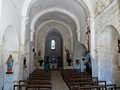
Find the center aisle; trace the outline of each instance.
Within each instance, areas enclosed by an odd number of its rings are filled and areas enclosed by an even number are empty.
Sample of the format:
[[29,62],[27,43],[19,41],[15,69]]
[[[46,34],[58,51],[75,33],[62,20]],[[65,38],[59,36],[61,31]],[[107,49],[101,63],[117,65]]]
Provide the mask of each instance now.
[[51,90],[69,90],[69,89],[63,79],[62,79],[60,71],[51,71],[52,76],[51,74],[52,78],[51,76],[52,83],[53,88],[52,86],[53,89]]

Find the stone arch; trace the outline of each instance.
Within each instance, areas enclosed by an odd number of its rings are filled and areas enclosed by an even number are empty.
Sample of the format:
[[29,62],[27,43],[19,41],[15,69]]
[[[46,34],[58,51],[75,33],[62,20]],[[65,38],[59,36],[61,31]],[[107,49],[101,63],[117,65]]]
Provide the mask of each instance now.
[[82,6],[86,13],[88,17],[89,18],[94,16],[95,15],[89,12],[93,12],[93,10],[89,0],[84,1],[82,0],[76,0],[76,2],[77,2]]
[[[32,5],[33,4],[38,0],[33,0],[35,1],[31,0],[25,0],[24,4],[23,5],[22,12],[22,16],[27,17],[28,12],[29,12]],[[89,12],[93,12],[92,8],[90,4],[89,0],[84,1],[82,0],[76,0],[76,2],[78,2],[81,6],[82,4],[83,9],[84,7],[88,16],[93,16],[91,15],[89,14],[93,14]]]
[[[112,48],[114,46],[114,47],[117,46],[117,43],[116,43],[117,41],[115,41],[116,38],[114,38],[119,36],[119,34],[116,28],[113,25],[109,25],[105,27],[100,33],[98,38],[99,41],[98,42],[97,45],[98,47],[97,48],[98,50],[102,49],[103,50],[104,49],[104,50],[111,50],[114,51],[114,52],[118,50],[118,47],[115,48]],[[113,44],[113,46],[112,45],[110,45],[111,42]],[[113,43],[113,40],[115,43]],[[101,36],[102,34],[103,36]],[[109,36],[108,38],[107,36]],[[110,35],[112,35],[110,36]],[[100,37],[101,37],[101,38]],[[109,41],[108,41],[109,40]],[[107,42],[106,41],[107,41]],[[116,44],[116,45],[115,44]]]
[[[30,10],[30,9],[32,6],[37,0],[25,0],[23,4],[22,13],[22,18],[23,16],[22,21],[22,25],[23,23],[22,28],[22,40],[25,40],[25,35],[24,37],[25,31],[26,27],[25,29],[26,26],[24,25],[27,23],[28,19],[28,14]],[[89,0],[84,1],[82,0],[74,0],[77,2],[83,7],[88,16],[89,19],[92,15],[90,14],[94,14],[89,12],[93,12],[92,8],[90,4]],[[34,30],[35,29],[30,29],[33,30]],[[25,43],[23,42],[22,42],[23,44]],[[33,31],[33,32],[34,32],[35,31]]]
[[109,25],[105,27],[101,32],[98,38],[97,48],[98,60],[98,76],[100,80],[106,80],[108,84],[109,83],[116,83],[116,75],[119,59],[118,61],[119,56],[118,49],[118,39],[120,39],[119,33],[118,32],[116,28],[112,25]]
[[[47,22],[49,23],[47,23],[38,29],[38,30],[35,35],[36,37],[36,38],[35,42],[39,42],[35,44],[37,45],[35,46],[37,51],[37,48],[41,48],[41,49],[43,53],[41,55],[43,59],[44,55],[44,45],[45,47],[44,43],[39,43],[41,42],[45,42],[45,37],[46,39],[47,33],[48,33],[50,29],[55,28],[61,33],[62,37],[63,39],[64,37],[63,42],[63,47],[65,47],[70,50],[71,54],[73,51],[73,44],[72,43],[73,39],[70,39],[74,37],[71,37],[71,36],[68,29],[70,28],[67,27],[63,25],[65,24],[58,24],[54,22],[52,23]],[[67,57],[63,56],[64,57],[63,60],[64,58],[64,62],[63,63],[65,67],[66,64],[65,58],[66,60],[66,58]],[[65,48],[63,48],[63,55],[64,55],[65,55]],[[39,38],[37,38],[38,36],[39,34]],[[68,43],[67,41],[68,39]]]
[[62,32],[60,32],[54,27],[50,28],[48,29],[50,29],[47,33],[45,38],[46,40],[47,36],[53,32],[60,36],[61,39],[63,39],[63,37],[61,33]]
[[[43,28],[45,28],[46,27],[46,31],[44,31],[45,33],[48,33],[48,31],[49,29],[56,28],[61,33],[63,38],[65,38],[67,35],[65,36],[63,32],[64,29],[68,34],[70,39],[72,40],[70,42],[71,42],[70,44],[72,44],[73,41],[73,34],[69,32],[70,31],[70,28],[68,26],[66,26],[66,24],[63,23],[60,23],[60,22],[52,22],[51,20],[50,23],[49,22],[46,22],[45,24],[44,23],[39,28],[36,33],[35,36],[38,36],[39,32],[43,32],[41,30],[43,30]],[[46,34],[43,36],[43,41],[45,41],[45,38],[47,34]],[[71,51],[73,51],[73,49],[72,49],[73,45],[72,45],[72,47],[71,47]],[[38,42],[36,38],[35,42]],[[65,40],[62,41],[64,42],[65,45]],[[37,45],[35,46],[37,50]],[[61,27],[63,30],[61,30]],[[51,23],[52,22],[52,23]],[[51,24],[50,23],[51,23]],[[62,28],[63,27],[63,28]],[[44,46],[44,45],[43,45]]]
[[[38,36],[39,30],[42,30],[40,29],[46,25],[46,24],[53,23],[57,23],[62,25],[67,28],[66,31],[67,29],[70,34],[71,42],[72,47],[71,45],[72,48],[74,46],[72,45],[73,39],[73,33],[71,31],[70,27],[66,24],[63,22],[55,20],[53,21],[54,20],[50,20],[44,23],[39,27],[38,26],[38,30],[36,32],[35,36]],[[55,28],[58,30],[61,30],[55,26],[50,26],[51,27],[48,29]],[[34,41],[37,42],[37,40]],[[73,49],[70,50],[73,51]],[[36,45],[35,47],[37,47]],[[61,37],[62,37],[62,36],[61,35]]]
[[[3,62],[2,60],[3,66],[4,74],[3,78],[4,76],[4,82],[8,82],[4,84],[4,88],[5,90],[10,89],[12,89],[11,85],[12,87],[11,83],[14,84],[13,81],[14,83],[14,81],[19,79],[19,63],[18,65],[19,61],[19,39],[18,34],[14,27],[12,25],[8,25],[6,29],[5,30],[4,34],[3,35],[2,50],[2,58]],[[7,67],[6,62],[8,58],[8,56],[11,54],[12,55],[14,60],[13,65],[13,74],[9,75],[5,74],[7,70]]]
[[33,19],[31,23],[31,30],[35,30],[34,26],[39,17],[45,14],[46,13],[57,11],[61,13],[67,14],[67,15],[71,17],[71,18],[74,22],[77,30],[77,37],[79,42],[80,40],[80,31],[79,33],[80,29],[80,26],[78,25],[80,25],[78,20],[76,16],[70,12],[64,9],[58,8],[48,8],[50,9],[46,9],[44,10],[39,12]]
[[85,45],[81,43],[78,43],[75,48],[73,56],[73,63],[75,59],[78,58],[80,59],[85,56],[85,55],[87,51],[87,49]]
[[[44,57],[44,61],[46,58],[46,56],[50,56],[48,57],[52,59],[54,57],[57,61],[58,59],[57,63],[58,63],[58,68],[61,67],[63,67],[63,37],[61,33],[62,32],[60,32],[55,28],[50,28],[46,35],[45,42],[44,41],[45,45],[45,49],[43,50],[45,50],[44,54],[45,52]],[[51,40],[54,40],[55,42],[55,49],[51,49]],[[58,58],[58,56],[59,57],[59,61]]]
[[[25,31],[28,30],[28,27],[29,29],[30,30],[31,29],[31,36],[29,37],[35,37],[33,36],[34,34],[34,28],[33,28],[29,28],[29,22],[28,24],[29,21],[27,20],[29,19],[28,15],[33,4],[33,3],[37,1],[38,0],[25,0],[24,4],[23,2],[22,15],[22,25],[21,36],[23,43],[22,41],[23,46],[25,44],[24,40],[25,42]],[[85,12],[85,14],[87,14],[86,18],[87,20],[85,27],[86,25],[87,27],[87,23],[88,24],[90,19],[91,19],[93,15],[92,16],[93,13],[91,5],[89,1],[89,0],[84,1],[82,0],[75,0],[75,2],[76,2],[84,8]],[[79,32],[80,34],[80,29],[79,29],[76,31],[78,35],[77,35],[78,37],[78,41],[80,41],[80,37],[79,39],[80,35]],[[79,25],[78,26],[79,28]]]

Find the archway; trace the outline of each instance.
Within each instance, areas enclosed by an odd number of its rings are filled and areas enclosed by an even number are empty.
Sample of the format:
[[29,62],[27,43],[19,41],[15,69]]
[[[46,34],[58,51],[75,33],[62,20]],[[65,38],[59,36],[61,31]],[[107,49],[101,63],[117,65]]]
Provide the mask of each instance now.
[[37,51],[40,50],[41,52],[41,59],[44,60],[44,55],[45,57],[44,53],[45,55],[45,44],[46,38],[48,34],[48,32],[54,28],[55,28],[58,33],[59,31],[59,35],[61,36],[63,44],[63,65],[65,69],[67,65],[66,58],[66,53],[65,49],[68,49],[70,52],[71,55],[73,52],[73,39],[76,38],[76,33],[73,38],[72,36],[74,35],[71,33],[70,32],[70,28],[68,26],[64,25],[64,22],[63,24],[58,22],[52,22],[48,23],[50,22],[47,23],[40,28],[39,28],[37,32],[34,33],[36,33],[35,36],[35,40],[36,44],[35,42],[35,47]]
[[[73,55],[73,64],[75,64],[75,60],[78,59],[80,60],[80,64],[81,64],[81,70],[83,70],[86,71],[88,74],[91,74],[92,73],[92,65],[91,65],[92,63],[91,63],[92,58],[91,58],[90,52],[88,52],[86,46],[84,44],[80,43],[76,47],[74,51],[74,55]],[[83,59],[85,59],[83,60]],[[84,61],[85,60],[85,61]]]
[[[62,62],[63,58],[63,43],[60,32],[59,32],[54,28],[50,30],[47,35],[45,43],[45,54],[44,55],[45,63],[48,58],[49,60],[50,68],[53,69],[53,68],[57,69],[58,68],[62,68],[63,66],[63,60]],[[55,64],[55,66],[52,65]]]
[[79,58],[80,59],[86,55],[87,49],[84,44],[80,43],[76,46],[76,47],[74,51],[73,60],[75,60],[75,58]]
[[118,64],[118,41],[120,38],[120,37],[117,31],[114,27],[115,26],[108,25],[110,26],[106,26],[102,32],[100,34],[98,41],[98,46],[97,50],[98,54],[98,76],[100,80],[106,80],[108,84],[109,83],[116,83],[116,77],[117,73],[116,75]]
[[[53,1],[34,0],[36,1],[27,0],[27,3],[25,0],[23,7],[24,9],[22,11],[22,16],[24,16],[23,21],[22,19],[23,24],[25,22],[30,22],[23,26],[21,31],[25,31],[25,28],[26,30],[34,32],[31,35],[28,35],[28,38],[31,37],[36,30],[44,24],[42,23],[47,23],[47,22],[52,20],[53,21],[59,21],[64,23],[68,26],[71,31],[70,33],[73,33],[73,37],[72,37],[75,43],[73,43],[73,47],[71,44],[66,44],[66,41],[63,42],[65,42],[63,47],[63,54],[65,54],[64,49],[69,49],[71,55],[73,53],[73,49],[74,45],[76,45],[77,40],[82,42],[82,44],[85,40],[85,35],[84,35],[87,28],[86,27],[89,19],[91,15],[90,15],[88,6],[90,7],[90,5],[87,5],[89,3],[79,0],[65,0],[67,1],[63,3],[62,1],[57,1],[51,0]],[[42,52],[41,54],[42,60],[44,56],[44,45],[40,43],[42,45],[39,47],[43,47],[43,48],[40,48],[41,52]],[[65,58],[64,59],[64,66],[67,66]],[[72,4],[73,2],[72,6],[73,5],[71,9],[71,2]],[[83,34],[79,33],[82,32],[83,32]],[[61,33],[63,36],[63,37],[65,36]],[[42,6],[44,7],[39,7]],[[44,6],[43,4],[44,2]],[[50,24],[52,24],[51,22]],[[25,32],[21,32],[23,33]],[[71,48],[72,46],[72,50]],[[36,50],[38,50],[37,48]],[[79,11],[81,12],[78,12]],[[24,36],[23,37],[24,39]],[[71,40],[72,42],[72,39]]]
[[[18,34],[14,28],[13,26],[9,25],[6,29],[3,36],[3,44],[2,42],[3,47],[2,52],[3,50],[2,55],[3,55],[2,57],[3,61],[2,64],[3,62],[3,68],[4,72],[3,76],[4,74],[3,78],[4,78],[3,82],[4,88],[3,86],[4,90],[7,90],[12,89],[12,85],[10,84],[14,84],[14,81],[18,80],[20,76],[19,75],[19,67],[20,69],[19,64],[19,43]],[[10,54],[11,54],[14,60],[13,63],[13,67],[12,69],[13,73],[11,74],[6,74],[7,70],[7,61]]]

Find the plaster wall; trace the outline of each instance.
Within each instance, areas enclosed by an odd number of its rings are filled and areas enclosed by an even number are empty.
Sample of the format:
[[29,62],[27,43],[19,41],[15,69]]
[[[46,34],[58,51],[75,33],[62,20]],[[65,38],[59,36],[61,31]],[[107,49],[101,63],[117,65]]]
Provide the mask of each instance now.
[[[21,32],[20,34],[21,24],[21,16],[20,12],[16,6],[13,1],[7,0],[3,0],[5,1],[0,0],[2,1],[2,6],[1,10],[0,21],[1,22],[0,25],[0,47],[1,45],[0,50],[0,70],[1,68],[0,77],[0,90],[2,90],[3,84],[4,82],[4,90],[10,90],[11,88],[10,84],[13,83],[11,84],[17,83],[17,79],[20,77],[22,77],[22,73],[21,71],[21,76],[19,76],[19,65],[21,65],[21,61],[20,63],[19,61],[21,57],[20,56],[20,50],[19,52],[20,48],[19,46],[20,44],[20,36]],[[4,74],[6,73],[6,65],[5,63],[7,59],[9,54],[10,54],[10,49],[12,49],[12,51],[11,50],[12,54],[14,53],[14,55],[13,55],[15,60],[14,64],[14,68],[18,69],[16,73],[12,75],[8,75]],[[10,26],[14,27],[12,29],[8,29],[9,25]],[[8,41],[4,41],[5,38],[7,38],[6,40]],[[17,49],[15,49],[13,50],[14,49],[17,45]],[[13,38],[11,39],[13,39],[13,41],[9,39]],[[6,46],[5,44],[4,42],[6,42]],[[15,38],[12,37],[14,37],[15,35]],[[18,42],[15,41],[17,40]],[[10,33],[11,32],[13,33]],[[6,49],[8,50],[5,50]]]
[[[95,36],[94,40],[95,46],[94,53],[95,51],[96,56],[95,60],[92,61],[93,72],[93,76],[98,76],[99,78],[100,79],[109,81],[107,82],[110,83],[115,83],[117,79],[115,79],[115,73],[118,77],[119,76],[116,72],[116,70],[118,74],[119,73],[118,69],[115,67],[117,66],[113,64],[116,63],[116,59],[114,58],[117,58],[119,54],[117,52],[117,44],[116,47],[113,41],[115,41],[118,37],[119,39],[120,27],[120,15],[119,6],[117,0],[116,0],[111,4],[107,6],[109,7],[107,7],[98,15],[94,18],[94,24]],[[119,34],[114,39],[115,35],[114,38],[112,35],[114,30]],[[111,72],[112,73],[105,72],[108,71],[106,67],[109,67],[112,65],[114,67],[108,68]],[[104,37],[108,37],[103,39],[102,39],[101,43],[98,44],[99,41],[100,40],[98,39]],[[116,29],[110,28],[112,29],[108,28],[104,28],[108,26],[109,26],[111,25]],[[98,46],[101,44],[102,44],[103,41],[104,43],[105,44],[101,46],[103,47],[100,47],[100,50]],[[107,31],[105,32],[107,33],[102,34],[103,30]],[[111,34],[108,35],[108,31],[110,33],[111,31]],[[107,74],[109,78],[103,76],[106,76]],[[103,34],[103,36],[101,37],[99,36],[101,35]],[[110,61],[110,62],[108,61],[109,59]],[[104,64],[102,63],[103,61],[104,63]],[[111,69],[116,69],[114,70]],[[118,81],[120,81],[119,79]],[[119,84],[118,82],[117,84]],[[107,63],[108,62],[110,63]],[[105,69],[106,68],[106,71]],[[111,75],[113,76],[110,76]]]
[[[71,35],[68,29],[70,29],[65,26],[60,24],[59,24],[55,22],[51,22],[53,23],[48,23],[38,30],[40,31],[36,33],[36,41],[37,39],[36,44],[36,50],[39,50],[40,49],[42,53],[41,52],[41,56],[44,60],[44,52],[45,46],[44,48],[45,44],[45,39],[47,35],[47,33],[48,33],[50,29],[55,28],[56,29],[61,33],[63,41],[63,50],[64,64],[64,68],[67,64],[66,59],[66,54],[65,49],[66,49],[70,50],[70,54],[74,53],[73,52],[73,48],[75,44],[77,41],[77,40],[75,33],[72,33],[72,36]],[[75,36],[73,37],[74,34]]]

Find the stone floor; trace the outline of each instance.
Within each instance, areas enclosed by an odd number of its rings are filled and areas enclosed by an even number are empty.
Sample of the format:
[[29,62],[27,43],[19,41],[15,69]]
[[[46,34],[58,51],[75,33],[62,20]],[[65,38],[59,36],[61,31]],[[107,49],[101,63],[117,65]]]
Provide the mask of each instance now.
[[69,89],[63,79],[62,79],[60,71],[52,71],[52,87],[53,85],[52,89],[53,88],[52,90],[69,90]]

